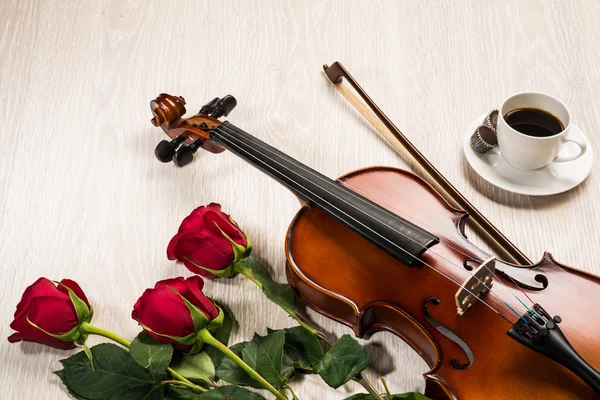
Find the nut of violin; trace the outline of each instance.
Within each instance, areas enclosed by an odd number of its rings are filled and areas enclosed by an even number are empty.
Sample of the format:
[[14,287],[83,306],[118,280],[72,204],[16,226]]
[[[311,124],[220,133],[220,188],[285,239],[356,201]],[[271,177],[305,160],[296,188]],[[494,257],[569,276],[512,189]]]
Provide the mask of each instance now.
[[170,124],[182,117],[186,113],[185,104],[185,99],[182,97],[178,97],[163,93],[155,99],[151,101],[150,106],[153,116],[151,123],[155,126],[160,126],[166,122]]

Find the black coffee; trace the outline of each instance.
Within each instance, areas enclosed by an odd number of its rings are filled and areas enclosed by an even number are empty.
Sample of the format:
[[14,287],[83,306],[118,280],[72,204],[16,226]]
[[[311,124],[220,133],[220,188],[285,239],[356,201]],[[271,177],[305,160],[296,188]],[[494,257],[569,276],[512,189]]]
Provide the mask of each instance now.
[[510,111],[504,116],[504,120],[514,129],[526,135],[536,137],[547,137],[555,135],[563,131],[564,127],[561,121],[553,115],[541,109],[529,108],[521,108]]

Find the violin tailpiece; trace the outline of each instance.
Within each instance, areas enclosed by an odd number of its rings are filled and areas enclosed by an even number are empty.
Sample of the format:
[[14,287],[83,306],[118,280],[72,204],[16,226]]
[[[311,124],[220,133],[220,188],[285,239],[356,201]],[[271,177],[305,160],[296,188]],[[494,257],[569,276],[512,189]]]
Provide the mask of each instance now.
[[461,285],[455,296],[458,314],[462,316],[472,308],[477,300],[476,297],[480,297],[492,288],[493,278],[495,271],[495,258],[491,257],[483,262],[481,264],[477,269],[473,271],[471,276]]
[[531,349],[564,366],[570,370],[590,386],[595,392],[600,394],[600,373],[596,370],[587,362],[582,357],[573,347],[560,329],[559,324],[562,320],[560,316],[551,317],[542,306],[536,303],[532,308],[523,314],[520,318],[507,333],[512,338],[518,342]]

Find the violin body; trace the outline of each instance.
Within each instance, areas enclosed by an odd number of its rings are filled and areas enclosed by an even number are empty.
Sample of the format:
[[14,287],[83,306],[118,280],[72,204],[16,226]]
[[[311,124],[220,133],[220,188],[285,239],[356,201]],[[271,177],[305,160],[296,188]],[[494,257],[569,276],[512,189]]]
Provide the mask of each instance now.
[[[288,281],[295,289],[303,302],[316,311],[351,327],[358,337],[384,330],[394,333],[410,345],[431,368],[423,375],[426,381],[425,395],[437,400],[450,399],[486,400],[507,399],[600,399],[598,395],[569,370],[511,339],[506,333],[512,326],[483,303],[478,303],[464,315],[458,316],[454,297],[458,288],[453,281],[462,282],[469,277],[468,258],[483,259],[489,257],[466,239],[463,229],[467,214],[451,207],[431,186],[414,174],[395,168],[374,167],[353,172],[339,179],[342,184],[385,208],[440,237],[440,242],[422,255],[427,266],[409,267],[320,210],[307,205],[301,209],[289,227],[286,243]],[[600,278],[558,263],[547,252],[538,264],[522,267],[497,261],[497,267],[512,279],[494,279],[493,292],[483,296],[483,300],[495,308],[503,305],[500,298],[516,301],[510,292],[521,295],[517,282],[533,302],[540,303],[554,315],[564,316],[560,326],[577,352],[595,369],[600,369],[600,289]],[[460,337],[472,353],[473,361],[470,365],[464,348],[438,331],[430,321],[431,317]]]

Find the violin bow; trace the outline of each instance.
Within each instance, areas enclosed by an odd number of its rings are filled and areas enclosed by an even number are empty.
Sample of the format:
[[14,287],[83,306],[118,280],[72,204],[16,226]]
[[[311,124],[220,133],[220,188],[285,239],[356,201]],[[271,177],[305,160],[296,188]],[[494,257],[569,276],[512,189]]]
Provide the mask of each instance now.
[[[336,61],[330,66],[324,65],[323,68],[326,76],[336,87],[341,94],[378,130],[398,152],[404,155],[408,154],[412,159],[431,179],[436,187],[441,188],[444,196],[452,205],[465,211],[471,216],[477,230],[492,239],[495,245],[519,265],[533,265],[532,261],[518,248],[451,184],[446,177],[439,172],[435,167],[406,137],[383,112],[345,68],[342,64]],[[364,101],[366,105],[360,101],[350,89],[341,83],[344,77]]]

